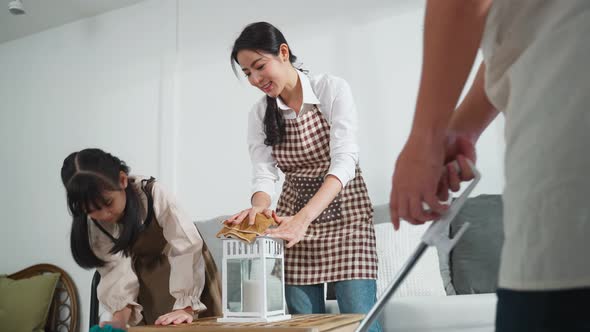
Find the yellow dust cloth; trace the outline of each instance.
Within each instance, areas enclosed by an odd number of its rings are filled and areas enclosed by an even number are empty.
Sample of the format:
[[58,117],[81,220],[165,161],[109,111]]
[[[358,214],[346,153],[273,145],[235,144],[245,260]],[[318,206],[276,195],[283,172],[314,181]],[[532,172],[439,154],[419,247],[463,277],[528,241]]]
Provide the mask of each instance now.
[[246,217],[240,224],[234,225],[230,225],[224,224],[223,228],[218,232],[216,236],[219,237],[224,236],[228,238],[235,238],[244,241],[248,243],[252,243],[257,236],[263,235],[264,231],[270,227],[278,225],[274,219],[266,217],[264,214],[258,213],[255,218],[255,222],[253,225],[249,225],[249,221]]

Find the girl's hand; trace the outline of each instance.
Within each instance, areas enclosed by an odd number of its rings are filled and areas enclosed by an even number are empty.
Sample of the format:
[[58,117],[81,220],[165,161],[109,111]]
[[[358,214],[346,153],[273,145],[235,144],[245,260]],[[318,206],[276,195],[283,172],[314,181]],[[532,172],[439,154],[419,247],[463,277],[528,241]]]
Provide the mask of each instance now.
[[286,248],[290,248],[302,240],[304,237],[310,222],[306,221],[304,217],[300,213],[293,216],[280,217],[276,215],[273,210],[272,215],[273,219],[279,223],[279,226],[275,228],[266,230],[265,233],[273,237],[282,239],[288,242],[287,243]]
[[230,225],[235,225],[240,224],[247,216],[249,219],[249,225],[254,225],[255,221],[255,217],[257,213],[261,213],[270,218],[272,217],[272,211],[266,207],[253,206],[253,207],[241,211],[233,215],[223,222]]
[[114,328],[126,330],[128,326],[127,323],[132,312],[132,306],[128,305],[120,310],[113,313],[111,321],[104,321],[99,323],[99,327],[103,328],[105,325],[109,325]]
[[120,321],[122,320],[118,320],[114,319],[116,320],[107,321],[103,321],[99,323],[99,325],[102,329],[103,328],[107,325],[109,325],[114,328],[124,330],[126,331],[127,330],[127,326],[126,322]]
[[179,309],[166,314],[161,316],[155,321],[155,325],[167,325],[172,324],[174,325],[184,323],[191,323],[193,320],[193,313],[192,308],[188,307],[184,309]]

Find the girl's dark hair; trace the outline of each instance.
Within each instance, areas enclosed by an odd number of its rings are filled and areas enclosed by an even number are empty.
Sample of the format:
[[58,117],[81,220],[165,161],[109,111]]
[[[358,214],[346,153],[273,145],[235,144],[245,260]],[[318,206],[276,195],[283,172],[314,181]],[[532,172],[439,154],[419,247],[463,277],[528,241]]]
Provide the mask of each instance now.
[[[238,52],[242,50],[248,50],[259,51],[274,55],[279,55],[280,48],[281,44],[289,45],[282,33],[275,27],[271,24],[266,22],[256,22],[246,26],[234,43],[230,60],[234,74],[238,75],[238,71],[235,64],[239,64],[237,57]],[[268,96],[266,97],[267,105],[264,120],[264,129],[266,136],[264,143],[269,146],[276,145],[282,143],[285,136],[285,123],[283,115],[278,110],[276,99]],[[289,61],[293,64],[297,58],[293,53],[289,46]]]
[[[64,160],[61,170],[61,178],[66,190],[68,207],[73,218],[70,237],[70,245],[73,257],[77,264],[85,269],[104,266],[105,261],[97,257],[91,248],[88,229],[88,219],[86,211],[107,205],[106,200],[102,195],[104,191],[113,191],[122,190],[119,184],[120,172],[129,173],[129,167],[120,159],[99,149],[87,149],[72,153]],[[113,254],[120,252],[127,256],[141,228],[140,212],[141,208],[139,196],[131,184],[125,188],[126,198],[126,203],[123,216],[118,222],[122,229],[118,238],[113,238],[114,245],[109,252]]]

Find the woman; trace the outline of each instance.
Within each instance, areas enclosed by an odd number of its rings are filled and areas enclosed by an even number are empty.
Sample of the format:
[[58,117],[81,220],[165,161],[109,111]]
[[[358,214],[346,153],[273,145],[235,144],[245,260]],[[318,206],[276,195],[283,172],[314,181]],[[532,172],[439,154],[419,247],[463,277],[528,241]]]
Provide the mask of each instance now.
[[[276,218],[279,227],[266,231],[270,235],[287,241],[285,261],[286,300],[290,312],[297,314],[325,312],[323,283],[333,283],[341,313],[367,313],[376,301],[377,258],[372,217],[373,210],[358,163],[358,147],[355,136],[357,127],[356,110],[349,86],[343,79],[330,75],[309,76],[292,65],[296,59],[282,33],[268,22],[258,22],[247,26],[234,43],[231,58],[233,66],[239,65],[251,84],[264,92],[265,96],[255,104],[249,116],[248,143],[254,171],[252,206],[232,216],[227,223],[241,223],[247,216],[252,224],[257,212]],[[279,169],[286,175],[275,215],[269,209]],[[374,324],[371,331],[381,331],[380,325]]]

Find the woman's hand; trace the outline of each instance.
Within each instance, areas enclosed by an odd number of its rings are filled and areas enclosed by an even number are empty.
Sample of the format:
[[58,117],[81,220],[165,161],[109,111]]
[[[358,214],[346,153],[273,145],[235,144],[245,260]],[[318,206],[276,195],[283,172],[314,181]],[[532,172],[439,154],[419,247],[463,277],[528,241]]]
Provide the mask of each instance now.
[[172,324],[174,325],[184,323],[191,323],[193,320],[193,311],[191,307],[186,307],[188,308],[180,309],[176,310],[161,316],[155,321],[155,325],[167,325]]
[[257,213],[261,213],[270,218],[272,217],[272,211],[266,207],[256,206],[241,211],[233,215],[223,222],[230,225],[240,224],[247,216],[249,220],[249,225],[254,225],[255,219]]
[[279,225],[278,227],[266,230],[264,234],[270,235],[271,237],[283,239],[283,240],[287,241],[286,248],[290,248],[302,240],[304,237],[308,227],[311,222],[306,220],[305,216],[299,213],[294,216],[278,217],[276,213],[272,212],[272,216]]

